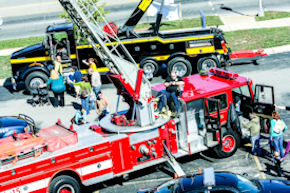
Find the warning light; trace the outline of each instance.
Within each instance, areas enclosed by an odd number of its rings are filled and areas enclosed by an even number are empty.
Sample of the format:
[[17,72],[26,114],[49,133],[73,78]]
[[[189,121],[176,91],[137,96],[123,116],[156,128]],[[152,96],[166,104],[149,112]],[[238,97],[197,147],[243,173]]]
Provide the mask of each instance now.
[[215,68],[211,68],[209,71],[211,75],[217,76],[223,78],[225,78],[231,80],[237,79],[240,76],[236,73],[231,72],[221,69]]

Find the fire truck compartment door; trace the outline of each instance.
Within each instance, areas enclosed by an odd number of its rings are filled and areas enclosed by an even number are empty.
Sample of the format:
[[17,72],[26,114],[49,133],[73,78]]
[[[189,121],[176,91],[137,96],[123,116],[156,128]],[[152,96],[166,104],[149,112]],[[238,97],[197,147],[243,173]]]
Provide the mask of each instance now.
[[204,109],[204,101],[203,99],[200,99],[186,103],[186,109],[185,111],[181,113],[180,118],[181,121],[180,128],[178,128],[179,138],[179,147],[187,152],[190,145],[191,148],[191,146],[195,147],[200,145],[203,144],[204,135],[206,134],[205,118]]
[[274,90],[273,86],[264,85],[260,84],[257,84],[255,87],[254,103],[253,104],[254,109],[252,110],[258,114],[262,115],[266,115],[271,116],[272,113],[274,109],[275,100],[274,97]]

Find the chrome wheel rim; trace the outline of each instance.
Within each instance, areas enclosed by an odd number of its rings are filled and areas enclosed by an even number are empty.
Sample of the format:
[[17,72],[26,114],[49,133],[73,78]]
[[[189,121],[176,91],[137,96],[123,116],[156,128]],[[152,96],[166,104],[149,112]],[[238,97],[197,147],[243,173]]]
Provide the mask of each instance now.
[[202,70],[205,70],[207,72],[212,68],[213,68],[217,66],[215,61],[212,59],[207,59],[203,61],[202,66]]
[[182,62],[176,62],[178,63],[174,64],[172,70],[176,72],[177,76],[181,77],[185,76],[185,75],[187,72],[187,66]]

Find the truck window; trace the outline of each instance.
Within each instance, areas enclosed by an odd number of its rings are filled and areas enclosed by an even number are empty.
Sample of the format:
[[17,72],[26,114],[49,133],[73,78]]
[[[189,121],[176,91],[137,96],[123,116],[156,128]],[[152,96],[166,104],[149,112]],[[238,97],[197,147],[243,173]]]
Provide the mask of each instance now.
[[204,101],[203,99],[199,99],[197,100],[191,101],[187,103],[186,102],[187,110],[187,111],[191,111],[193,110],[198,111],[203,110],[204,106]]
[[[218,95],[212,97],[210,98],[216,99],[220,101],[220,108],[221,110],[227,108],[228,104],[227,106],[227,96],[225,92],[224,94]],[[209,113],[217,112],[218,109],[217,104],[217,103],[210,101],[208,101]]]
[[237,87],[239,88],[234,88],[233,91],[234,92],[238,94],[246,96],[251,97],[248,85],[244,85],[246,86]]

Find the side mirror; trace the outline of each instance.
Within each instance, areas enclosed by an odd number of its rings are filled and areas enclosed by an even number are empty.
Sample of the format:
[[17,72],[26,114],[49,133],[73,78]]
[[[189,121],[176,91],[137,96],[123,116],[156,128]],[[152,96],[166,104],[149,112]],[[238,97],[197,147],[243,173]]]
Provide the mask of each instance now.
[[247,177],[248,177],[248,173],[243,173],[242,176]]

